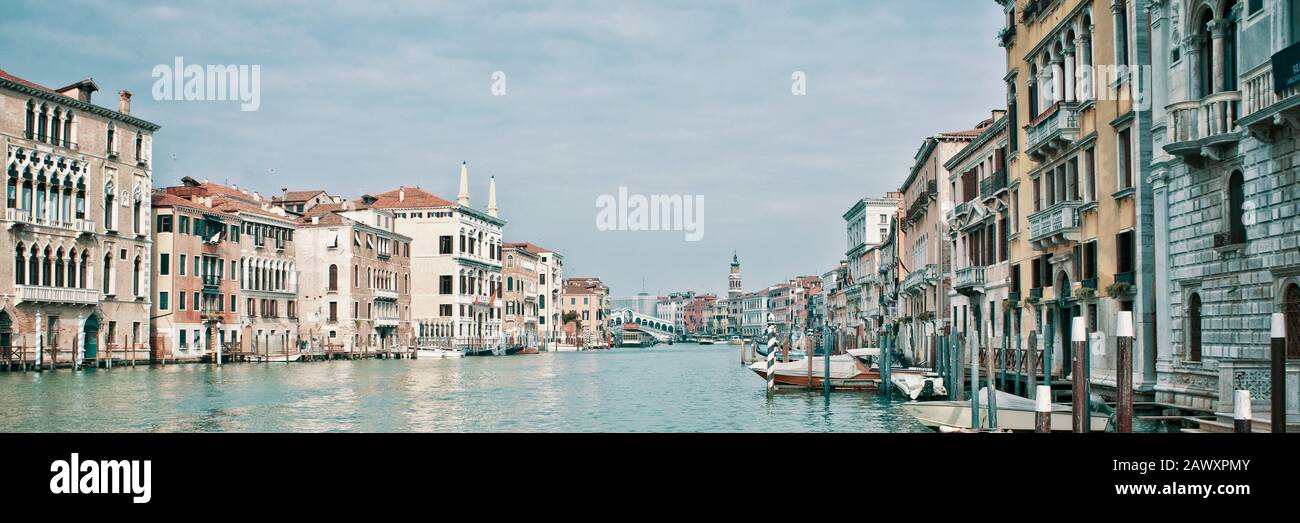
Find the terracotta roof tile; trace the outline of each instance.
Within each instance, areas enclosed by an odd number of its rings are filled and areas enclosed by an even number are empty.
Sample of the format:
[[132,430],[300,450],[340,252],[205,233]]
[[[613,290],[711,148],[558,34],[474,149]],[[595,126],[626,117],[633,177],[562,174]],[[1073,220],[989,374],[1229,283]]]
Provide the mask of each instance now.
[[[452,207],[456,205],[452,202],[416,187],[403,187],[375,195],[376,201],[372,207],[388,209],[442,207]],[[404,198],[400,193],[405,191]]]

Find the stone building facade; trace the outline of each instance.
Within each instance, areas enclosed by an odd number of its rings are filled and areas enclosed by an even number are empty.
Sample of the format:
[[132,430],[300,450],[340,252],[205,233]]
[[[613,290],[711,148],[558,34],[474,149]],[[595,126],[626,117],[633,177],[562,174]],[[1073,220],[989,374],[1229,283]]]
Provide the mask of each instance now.
[[503,274],[505,278],[503,328],[508,338],[538,340],[539,265],[541,249],[534,245],[526,243],[505,243],[503,248],[504,256]]
[[[81,355],[90,359],[108,357],[108,350],[148,345],[151,299],[151,248],[152,136],[160,126],[130,115],[130,92],[120,91],[116,111],[91,103],[98,86],[88,79],[54,90],[0,70],[0,135],[5,151],[7,189],[0,246],[7,253],[0,267],[0,357],[36,361],[38,348],[46,358],[56,354],[59,362],[68,362]],[[128,357],[115,351],[111,357]],[[135,356],[147,359],[147,351]]]
[[1300,189],[1297,146],[1300,141],[1300,91],[1295,84],[1278,84],[1274,68],[1290,71],[1295,64],[1288,51],[1300,50],[1300,1],[1166,0],[1150,2],[1152,62],[1154,74],[1150,139],[1155,149],[1150,176],[1155,202],[1156,317],[1170,320],[1157,323],[1156,400],[1223,413],[1231,412],[1234,389],[1251,390],[1257,419],[1267,419],[1270,408],[1270,315],[1284,312],[1286,320],[1287,422],[1300,421],[1300,213]]

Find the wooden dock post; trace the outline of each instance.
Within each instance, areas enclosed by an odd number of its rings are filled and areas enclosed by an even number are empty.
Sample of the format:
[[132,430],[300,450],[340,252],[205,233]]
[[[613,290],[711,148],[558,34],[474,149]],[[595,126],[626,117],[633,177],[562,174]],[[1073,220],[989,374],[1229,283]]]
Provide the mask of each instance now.
[[1035,412],[1035,433],[1051,433],[1051,414],[1050,387],[1045,385],[1036,385]]
[[1249,390],[1236,390],[1234,396],[1234,433],[1250,433],[1252,420],[1251,405],[1251,395]]
[[1271,421],[1270,432],[1275,433],[1286,433],[1286,400],[1285,373],[1286,349],[1286,334],[1285,315],[1281,313],[1273,313],[1271,329],[1271,388],[1270,392],[1271,402]]
[[979,384],[978,384],[980,372],[979,365],[979,331],[977,330],[974,336],[971,336],[969,341],[975,345],[969,352],[970,356],[969,363],[971,372],[970,379],[971,392],[970,394],[971,416],[971,427],[973,431],[978,431],[980,426],[979,411]]
[[998,427],[997,418],[997,402],[996,394],[997,388],[996,384],[997,376],[994,372],[994,348],[993,344],[994,326],[992,320],[988,326],[988,337],[987,337],[985,358],[986,362],[986,377],[985,382],[990,393],[988,399],[989,421],[989,429],[994,430]]
[[1072,426],[1073,432],[1080,433],[1087,432],[1089,418],[1088,407],[1087,387],[1084,367],[1085,363],[1086,339],[1085,324],[1082,316],[1074,316],[1071,323],[1072,358],[1073,368],[1071,375],[1072,381]]
[[1133,324],[1131,311],[1119,311],[1116,332],[1116,337],[1118,356],[1116,407],[1116,431],[1120,433],[1131,433],[1133,420],[1133,373],[1132,366]]

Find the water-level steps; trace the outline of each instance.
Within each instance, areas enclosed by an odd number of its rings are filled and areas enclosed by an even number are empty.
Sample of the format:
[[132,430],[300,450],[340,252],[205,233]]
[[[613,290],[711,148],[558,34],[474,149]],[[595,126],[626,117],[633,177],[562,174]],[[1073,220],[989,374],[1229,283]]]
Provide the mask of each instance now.
[[[1182,429],[1181,432],[1204,433],[1231,433],[1235,431],[1233,418],[1231,414],[1217,413],[1215,417],[1184,416],[1181,420],[1194,426]],[[1256,411],[1251,423],[1251,432],[1266,433],[1271,432],[1271,421],[1268,411]],[[1286,428],[1287,433],[1293,433],[1300,430],[1300,423],[1292,423],[1288,422]]]

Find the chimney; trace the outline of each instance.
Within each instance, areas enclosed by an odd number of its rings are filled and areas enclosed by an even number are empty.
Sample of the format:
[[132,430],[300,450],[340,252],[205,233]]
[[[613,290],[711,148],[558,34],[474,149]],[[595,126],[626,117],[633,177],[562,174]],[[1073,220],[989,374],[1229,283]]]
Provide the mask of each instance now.
[[317,215],[318,216],[312,216],[311,221],[312,224],[315,225],[319,224],[319,218],[321,218]]
[[404,202],[405,200],[405,195],[404,188],[403,186],[399,186],[399,202]]
[[124,90],[119,91],[120,98],[119,107],[119,112],[125,115],[129,115],[131,107],[131,95],[130,91]]
[[92,79],[87,78],[58,90],[58,93],[78,100],[87,103],[91,103],[91,95],[99,89]]

